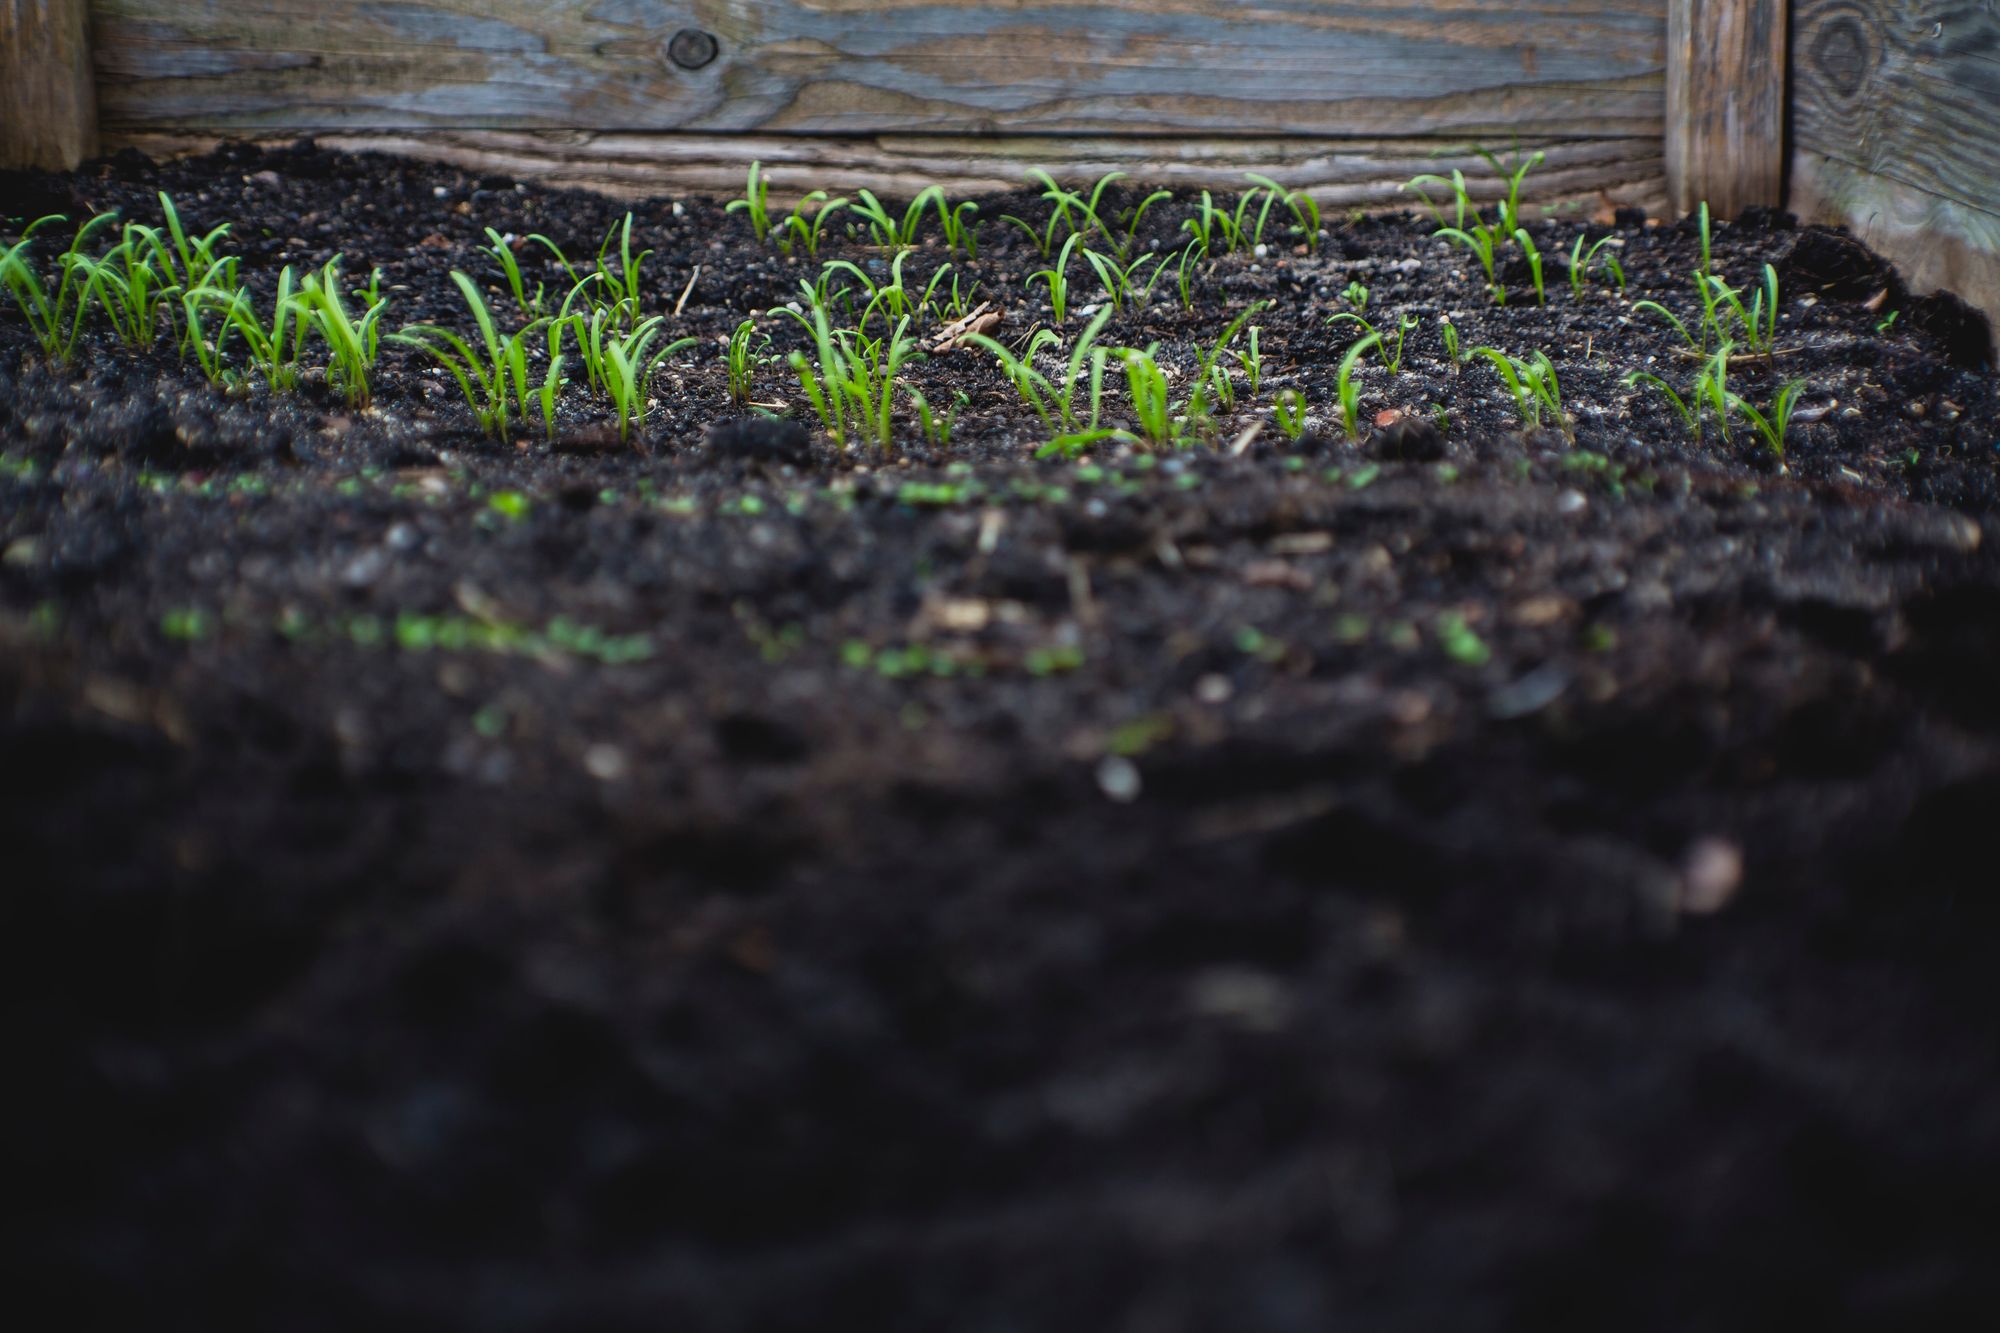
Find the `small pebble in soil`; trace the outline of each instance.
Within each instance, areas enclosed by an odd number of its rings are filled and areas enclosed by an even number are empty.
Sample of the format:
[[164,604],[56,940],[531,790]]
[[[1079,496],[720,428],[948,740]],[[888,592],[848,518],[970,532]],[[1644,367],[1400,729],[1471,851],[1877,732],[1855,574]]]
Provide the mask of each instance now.
[[1115,802],[1130,803],[1141,794],[1142,784],[1138,768],[1124,756],[1108,755],[1101,760],[1096,769],[1096,782],[1105,796]]
[[622,779],[630,772],[627,757],[617,746],[604,742],[598,742],[587,747],[582,758],[583,767],[589,775],[603,782],[614,782]]
[[1225,702],[1233,695],[1233,686],[1227,677],[1216,673],[1210,673],[1204,675],[1197,680],[1194,691],[1196,699],[1203,703],[1213,705]]
[[1742,852],[1736,844],[1725,838],[1710,836],[1699,839],[1688,848],[1682,867],[1679,907],[1684,914],[1707,915],[1719,911],[1731,901],[1740,887],[1744,870]]
[[1567,516],[1582,513],[1588,506],[1588,500],[1582,493],[1575,490],[1564,490],[1558,497],[1556,503],[1557,512]]

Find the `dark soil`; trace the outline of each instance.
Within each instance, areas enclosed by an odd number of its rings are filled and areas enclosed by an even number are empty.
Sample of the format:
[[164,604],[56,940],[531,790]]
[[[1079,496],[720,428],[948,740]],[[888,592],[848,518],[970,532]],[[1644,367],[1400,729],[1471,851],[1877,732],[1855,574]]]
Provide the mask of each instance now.
[[[1035,462],[1044,432],[981,353],[940,355],[909,373],[933,404],[970,396],[949,447],[851,455],[728,406],[718,339],[805,276],[712,200],[637,205],[651,305],[697,336],[632,449],[578,396],[557,443],[488,441],[420,357],[386,348],[374,408],[350,413],[324,390],[225,397],[176,360],[91,339],[72,369],[43,365],[12,310],[0,317],[0,834],[5,840],[6,1172],[17,1299],[59,1298],[65,1327],[182,1329],[1897,1329],[1964,1327],[2000,1303],[1999,877],[1992,863],[2000,778],[2000,401],[1983,324],[1950,298],[1917,300],[1851,239],[1766,216],[1717,230],[1716,266],[1740,283],[1775,263],[1786,295],[1778,373],[1809,382],[1783,469],[1741,429],[1697,443],[1625,371],[1692,375],[1639,297],[1690,307],[1693,224],[1538,222],[1552,290],[1542,309],[1516,270],[1503,308],[1419,219],[1330,217],[1322,249],[1218,261],[1189,315],[1170,292],[1108,331],[1176,365],[1259,298],[1265,384],[1221,423],[1218,448]],[[224,223],[260,291],[283,263],[382,267],[395,323],[463,319],[449,269],[498,282],[480,231],[543,232],[588,255],[623,204],[305,147],[0,181],[0,215],[154,209],[163,188],[199,228]],[[1403,375],[1363,374],[1363,406],[1412,418],[1350,445],[1330,418],[1342,289],[1360,279],[1375,315],[1420,314]],[[1446,364],[1434,321],[1445,310],[1474,342],[1553,357],[1577,431],[1525,434],[1490,368]],[[989,222],[975,273],[1026,333],[1027,238]],[[1631,288],[1570,294],[1560,259],[1580,227],[1618,233]],[[1273,427],[1231,452],[1281,387],[1302,389],[1322,423],[1294,448]],[[1147,214],[1147,234],[1174,245],[1181,200]],[[1744,364],[1738,390],[1766,402],[1771,369]],[[1028,193],[981,212],[1043,213]],[[758,394],[799,398],[774,366]]]

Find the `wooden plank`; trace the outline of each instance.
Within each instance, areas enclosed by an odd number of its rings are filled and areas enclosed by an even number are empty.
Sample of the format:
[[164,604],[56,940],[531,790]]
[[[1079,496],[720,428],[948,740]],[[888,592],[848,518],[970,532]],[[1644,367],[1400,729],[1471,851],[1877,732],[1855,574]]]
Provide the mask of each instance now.
[[[121,131],[314,131],[520,129],[854,133],[1202,133],[1400,136],[1404,135],[1630,137],[1659,133],[1666,0],[1546,0],[1524,9],[1506,0],[1253,0],[424,0],[94,0],[104,120]],[[713,38],[713,59],[699,40],[673,42],[682,31]]]
[[1982,0],[1919,4],[1912,0],[1794,0],[1793,208],[1806,219],[1842,223],[1899,264],[1914,290],[1947,287],[1982,308],[2000,328],[2000,10]]
[[[889,198],[907,198],[934,182],[954,193],[994,193],[1021,187],[1028,168],[1039,166],[1066,181],[1090,181],[1113,169],[1180,191],[1240,189],[1245,171],[1258,171],[1296,189],[1309,189],[1326,210],[1411,207],[1413,198],[1396,187],[1418,173],[1464,170],[1476,195],[1493,199],[1499,188],[1488,167],[1459,141],[1194,138],[1163,140],[1116,137],[793,136],[558,132],[430,131],[416,134],[319,135],[321,146],[357,152],[379,151],[450,163],[472,173],[591,189],[623,197],[683,193],[739,195],[750,160],[763,161],[774,203],[788,203],[815,187],[848,193],[863,186]],[[1527,140],[1520,149],[1545,151],[1549,159],[1529,177],[1524,198],[1530,209],[1575,204],[1593,215],[1635,206],[1657,216],[1665,204],[1664,177],[1657,138]],[[133,147],[156,157],[209,150],[218,141],[212,136],[112,133],[107,147]]]
[[1731,219],[1751,205],[1778,206],[1783,197],[1785,84],[1787,37],[1787,0],[1669,0],[1667,19],[1665,137],[1669,199],[1675,214],[1684,215],[1706,200],[1714,216]]
[[96,100],[87,35],[87,0],[0,0],[0,168],[71,169],[96,151]]

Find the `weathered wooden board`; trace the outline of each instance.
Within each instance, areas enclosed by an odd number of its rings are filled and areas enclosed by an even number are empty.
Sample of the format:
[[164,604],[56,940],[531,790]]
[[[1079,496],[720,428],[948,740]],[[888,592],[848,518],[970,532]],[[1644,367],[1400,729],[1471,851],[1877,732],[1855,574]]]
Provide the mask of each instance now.
[[[1179,190],[1240,190],[1246,170],[1266,174],[1294,189],[1308,189],[1325,209],[1411,207],[1415,200],[1397,187],[1418,173],[1462,169],[1475,194],[1490,200],[1500,189],[1488,166],[1459,140],[1151,139],[1104,137],[804,136],[555,132],[425,131],[407,134],[319,135],[320,145],[352,151],[377,151],[447,162],[472,172],[592,189],[626,197],[670,193],[740,194],[751,160],[763,162],[774,203],[789,203],[813,188],[849,193],[864,186],[887,198],[908,197],[936,182],[955,194],[1018,189],[1030,167],[1042,167],[1063,180],[1088,182],[1111,170]],[[1658,137],[1628,139],[1523,140],[1520,149],[1546,151],[1548,160],[1529,177],[1524,199],[1531,207],[1576,204],[1589,214],[1629,205],[1658,216],[1664,205],[1664,177]],[[107,137],[107,147],[134,147],[155,156],[207,150],[214,137],[121,132]]]
[[1785,0],[1668,0],[1665,116],[1668,189],[1672,211],[1683,216],[1705,200],[1716,217],[1733,218],[1749,205],[1777,206],[1783,199],[1785,87],[1787,32]]
[[121,130],[508,130],[1183,134],[1427,135],[1624,137],[1660,135],[1665,0],[1434,0],[891,0],[142,0],[92,0],[104,122]]
[[1897,261],[1917,290],[1948,286],[1980,306],[2000,326],[2000,9],[1990,0],[1952,0],[1924,5],[1914,0],[1794,0],[1792,42],[1794,55],[1792,206],[1806,218],[1839,222]]
[[87,0],[0,0],[0,167],[72,168],[95,151],[97,122],[94,81],[87,38]]

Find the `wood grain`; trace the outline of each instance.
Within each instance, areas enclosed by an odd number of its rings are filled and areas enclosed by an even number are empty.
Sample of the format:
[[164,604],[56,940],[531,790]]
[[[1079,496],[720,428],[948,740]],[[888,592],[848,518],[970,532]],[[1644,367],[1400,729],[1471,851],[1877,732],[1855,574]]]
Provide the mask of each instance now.
[[1793,0],[1793,206],[1804,218],[1843,223],[1899,264],[1916,290],[1947,286],[1981,307],[2000,327],[2000,10],[1985,0],[1919,4],[1911,0]]
[[[94,0],[105,123],[124,131],[503,129],[970,134],[1067,133],[1405,135],[1629,137],[1659,134],[1666,0],[1546,0],[1525,9],[1503,0],[1250,0],[410,0]],[[714,35],[718,55],[699,69],[681,68],[666,54],[674,33],[688,28]]]
[[[1309,189],[1325,209],[1411,207],[1412,197],[1396,188],[1415,174],[1463,169],[1475,194],[1490,200],[1499,192],[1490,169],[1458,140],[1362,140],[1181,138],[1170,141],[1119,137],[792,136],[557,132],[429,131],[413,134],[320,135],[321,146],[358,152],[379,151],[450,163],[472,173],[596,190],[620,197],[698,192],[724,198],[741,193],[749,161],[763,161],[774,204],[788,204],[813,188],[849,193],[864,186],[887,198],[907,198],[933,182],[958,195],[1019,189],[1029,168],[1040,166],[1065,181],[1088,182],[1113,169],[1181,191],[1241,189],[1246,170],[1266,174],[1294,189]],[[1529,177],[1524,199],[1531,205],[1579,204],[1593,214],[1634,206],[1656,216],[1664,206],[1664,176],[1657,138],[1522,141],[1521,149],[1546,151],[1548,160]],[[155,157],[208,150],[218,141],[212,136],[113,133],[107,147],[134,147]]]
[[1783,198],[1787,0],[1668,0],[1664,139],[1670,204],[1682,216],[1705,200],[1716,218],[1733,218],[1750,205],[1777,206]]
[[87,36],[87,0],[0,0],[0,168],[70,169],[95,152],[97,120],[94,82]]

